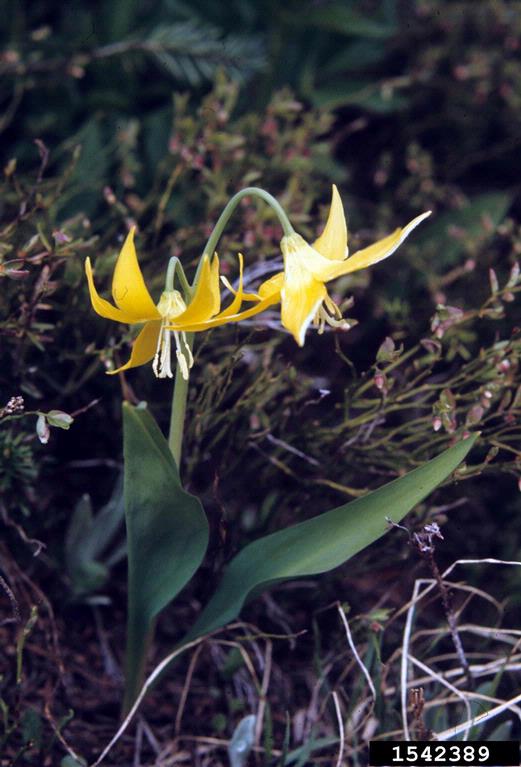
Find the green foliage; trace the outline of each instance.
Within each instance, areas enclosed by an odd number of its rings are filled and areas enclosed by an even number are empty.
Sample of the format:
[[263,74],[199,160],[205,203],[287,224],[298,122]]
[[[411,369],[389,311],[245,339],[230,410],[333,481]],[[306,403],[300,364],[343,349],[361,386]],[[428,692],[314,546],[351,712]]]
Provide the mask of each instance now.
[[0,429],[0,452],[1,460],[0,483],[0,490],[6,496],[23,487],[25,483],[29,483],[37,477],[37,468],[35,464],[30,444],[22,433],[15,434],[11,430]]
[[[433,517],[446,524],[443,557],[492,554],[519,560],[518,494],[520,437],[518,282],[511,277],[521,251],[518,185],[521,17],[507,0],[305,2],[173,0],[99,2],[96,7],[77,0],[66,4],[19,3],[0,31],[0,127],[3,176],[0,180],[0,470],[1,563],[27,620],[33,599],[28,581],[17,581],[15,563],[53,605],[66,672],[77,670],[75,651],[89,649],[90,602],[111,599],[110,616],[123,614],[123,567],[112,568],[123,541],[117,531],[105,549],[101,520],[121,461],[120,399],[149,401],[165,429],[171,389],[142,368],[116,381],[103,375],[104,368],[125,360],[133,333],[93,316],[85,292],[83,258],[93,257],[100,290],[106,294],[122,236],[132,222],[139,224],[138,253],[156,298],[162,288],[164,264],[178,254],[189,274],[225,201],[242,186],[258,182],[281,199],[297,229],[312,239],[323,225],[332,181],[338,183],[348,213],[353,251],[429,208],[434,215],[389,262],[331,285],[338,299],[354,294],[357,326],[347,334],[308,335],[303,351],[279,331],[275,313],[241,328],[217,330],[198,339],[182,475],[186,488],[201,495],[214,525],[209,560],[202,565],[209,582],[248,542],[369,491],[419,465],[474,428],[483,431],[474,462],[457,470],[458,492],[451,482],[418,509],[410,524]],[[7,670],[0,681],[2,711],[7,722],[1,748],[8,760],[61,763],[63,749],[43,714],[43,754],[22,742],[22,715],[28,708],[38,713],[42,681],[52,667],[53,627],[25,644],[23,688]],[[291,594],[291,626],[306,627],[308,613],[349,590],[354,610],[366,611],[369,592],[393,612],[405,589],[400,557],[410,550],[396,538],[356,557],[348,574],[330,575],[299,612]],[[254,286],[280,262],[277,225],[265,208],[245,202],[218,250],[231,279],[236,275],[236,252],[244,251],[248,286]],[[287,654],[275,659],[269,695],[275,749],[283,740],[282,713],[297,714],[290,731],[301,732],[300,716],[319,687],[310,670],[297,683],[286,673]],[[66,684],[78,716],[70,737],[95,754],[107,733],[105,690],[83,678],[79,695]],[[292,743],[291,762],[308,763],[313,748],[335,747],[336,721],[323,701],[316,723]],[[193,621],[193,604],[210,598],[204,579],[181,595],[174,629],[163,616],[166,646]],[[350,687],[348,665],[328,624],[323,634],[323,670],[335,656],[352,711],[358,703],[360,673]],[[52,430],[48,444],[39,443],[33,413],[60,410],[75,417],[70,432]],[[217,695],[197,717],[184,716],[185,731],[207,735],[223,699]],[[214,644],[195,671],[194,690],[206,689],[218,648]],[[393,695],[379,701],[380,728],[400,727]],[[383,664],[400,642],[392,618],[380,651]],[[493,582],[501,595],[519,593],[518,574]],[[244,617],[277,623],[277,616],[252,603]],[[435,730],[451,724],[452,705],[438,706]],[[21,418],[6,418],[6,404],[23,395]],[[355,641],[367,647],[375,636],[355,623]],[[16,626],[4,624],[6,646],[16,647]],[[49,712],[60,717],[62,689],[56,688]],[[81,561],[80,518],[86,544],[97,552]],[[390,567],[396,567],[392,593],[381,591]],[[119,761],[130,763],[135,756],[130,738]],[[70,584],[81,602],[73,607],[63,596]],[[86,492],[97,512],[77,511]],[[284,612],[290,599],[283,589],[274,596]],[[244,686],[243,670],[235,668],[231,685]],[[372,655],[370,671],[378,681],[383,672]],[[430,612],[423,625],[431,632],[438,618]],[[149,719],[163,732],[158,706]],[[112,634],[108,640],[117,653],[123,638]],[[361,759],[362,736],[352,759]],[[297,652],[307,662],[305,640]],[[76,525],[72,555],[68,536]]]
[[135,48],[155,57],[158,64],[162,67],[180,84],[184,83],[196,88],[204,82],[213,80],[219,67],[234,79],[247,80],[265,64],[261,43],[254,37],[228,35],[224,37],[219,30],[208,24],[198,24],[188,21],[172,25],[159,25],[153,29],[151,33],[138,42],[127,46],[130,53]]
[[112,496],[107,504],[94,516],[90,495],[84,495],[76,505],[65,538],[65,553],[67,573],[70,579],[72,595],[76,599],[84,599],[91,604],[102,604],[108,601],[107,597],[91,595],[106,586],[110,573],[110,568],[127,555],[125,542],[108,553],[105,551],[114,543],[114,538],[120,530],[124,517],[123,488],[123,480],[121,476],[115,486]]
[[208,523],[200,502],[196,497],[183,490],[178,471],[167,443],[156,423],[145,407],[134,408],[126,403],[123,407],[124,441],[124,489],[128,563],[128,597],[126,707],[130,707],[139,690],[147,646],[147,639],[154,619],[188,582],[201,563],[208,543]]
[[284,580],[327,572],[342,564],[383,535],[388,528],[387,519],[398,522],[453,472],[470,450],[476,439],[475,435],[450,448],[424,465],[363,497],[294,526],[279,531],[250,543],[228,565],[215,594],[203,611],[187,638],[189,642],[195,637],[211,632],[236,618],[247,599],[259,594],[271,585]]

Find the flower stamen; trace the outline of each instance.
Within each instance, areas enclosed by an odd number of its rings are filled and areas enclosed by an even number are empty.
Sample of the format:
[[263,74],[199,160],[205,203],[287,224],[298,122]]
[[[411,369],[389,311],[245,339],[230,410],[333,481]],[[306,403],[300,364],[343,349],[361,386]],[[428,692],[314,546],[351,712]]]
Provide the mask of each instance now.
[[332,316],[322,303],[314,317],[314,324],[318,329],[318,334],[323,334],[325,329],[326,324],[334,328],[338,328],[346,331],[352,328],[352,324],[343,318],[338,307],[329,297],[324,302],[330,311],[334,308],[335,317]]
[[152,366],[154,374],[159,378],[172,378],[173,374],[171,366],[171,335],[174,336],[176,348],[176,357],[184,380],[188,380],[189,370],[193,364],[193,357],[184,332],[171,331],[166,327],[174,322],[176,318],[186,310],[186,304],[178,290],[165,291],[162,295],[157,307],[162,319],[161,329],[159,334],[157,347]]

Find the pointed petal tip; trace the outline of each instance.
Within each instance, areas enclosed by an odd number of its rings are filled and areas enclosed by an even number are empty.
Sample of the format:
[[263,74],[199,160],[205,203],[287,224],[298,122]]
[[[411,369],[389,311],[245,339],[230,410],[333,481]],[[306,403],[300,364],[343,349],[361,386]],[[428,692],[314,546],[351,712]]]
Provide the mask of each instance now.
[[397,230],[397,232],[401,232],[400,245],[416,227],[431,215],[432,211],[426,211],[416,217],[400,230]]
[[322,256],[329,259],[342,261],[346,258],[348,237],[346,218],[341,198],[337,188],[333,183],[329,214],[322,234],[316,239],[312,245]]
[[332,202],[338,203],[339,202],[343,212],[343,206],[340,193],[336,184],[332,184]]
[[134,225],[132,226],[131,226],[126,235],[124,239],[123,247],[127,244],[134,246],[134,242],[136,230],[136,226]]

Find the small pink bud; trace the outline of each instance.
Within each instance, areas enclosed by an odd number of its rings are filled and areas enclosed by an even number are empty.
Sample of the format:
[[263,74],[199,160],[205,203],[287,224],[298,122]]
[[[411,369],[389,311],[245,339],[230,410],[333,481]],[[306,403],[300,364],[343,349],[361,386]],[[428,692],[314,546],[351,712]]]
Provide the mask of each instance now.
[[60,230],[54,230],[52,234],[52,235],[54,239],[57,244],[65,244],[71,241],[71,238],[64,232]]
[[110,186],[105,186],[103,190],[103,192],[105,199],[110,205],[114,205],[117,201],[113,191]]

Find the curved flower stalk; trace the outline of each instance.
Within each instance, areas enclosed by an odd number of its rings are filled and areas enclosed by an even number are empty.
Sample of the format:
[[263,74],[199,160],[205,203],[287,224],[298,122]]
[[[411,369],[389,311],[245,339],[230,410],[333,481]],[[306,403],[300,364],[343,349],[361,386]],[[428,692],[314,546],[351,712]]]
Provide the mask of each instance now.
[[112,294],[115,306],[99,295],[94,284],[91,262],[88,257],[85,266],[92,306],[99,315],[105,318],[129,324],[144,324],[133,345],[129,362],[108,374],[114,374],[152,361],[153,371],[158,378],[172,377],[171,360],[171,336],[175,341],[177,361],[184,379],[188,380],[188,373],[193,361],[191,349],[186,337],[186,332],[197,332],[230,322],[237,322],[257,314],[278,299],[273,296],[257,302],[255,306],[243,312],[239,311],[243,300],[258,300],[248,294],[243,294],[242,287],[243,260],[239,254],[240,276],[240,286],[229,306],[221,311],[221,304],[219,280],[219,261],[216,255],[211,260],[207,254],[202,259],[201,269],[193,297],[187,304],[180,291],[172,289],[164,291],[156,306],[145,284],[138,262],[134,242],[134,228],[132,228],[125,241],[116,264],[112,284]]
[[391,234],[370,246],[359,251],[349,257],[347,226],[341,199],[337,189],[333,184],[331,206],[327,222],[322,235],[310,245],[296,232],[282,237],[281,246],[284,259],[284,270],[262,283],[258,290],[258,298],[263,302],[276,297],[281,301],[281,324],[290,331],[299,345],[303,346],[307,328],[313,320],[323,332],[325,324],[348,329],[349,325],[342,317],[340,310],[328,294],[325,283],[336,278],[368,267],[390,256],[420,222],[430,215],[429,211],[418,216],[403,228],[398,228]]

